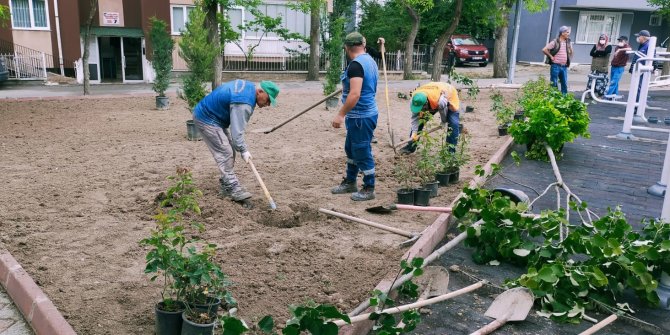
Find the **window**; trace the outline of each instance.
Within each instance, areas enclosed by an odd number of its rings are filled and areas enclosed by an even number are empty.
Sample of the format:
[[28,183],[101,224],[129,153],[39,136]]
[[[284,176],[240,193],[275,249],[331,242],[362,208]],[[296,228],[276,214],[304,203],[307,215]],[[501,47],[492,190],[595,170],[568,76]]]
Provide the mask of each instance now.
[[[298,33],[304,35],[309,35],[310,23],[310,17],[308,13],[304,13],[290,8],[284,4],[263,4],[257,7],[260,12],[271,17],[282,17],[281,26],[292,32]],[[238,31],[237,26],[248,24],[255,19],[253,14],[241,7],[228,10],[228,15],[231,21],[233,28]],[[243,34],[242,38],[257,38],[264,34],[262,31],[246,30]],[[265,35],[265,39],[276,39],[279,37],[274,33],[269,33]]]
[[660,15],[652,14],[650,17],[649,26],[661,26],[662,22],[662,18]]
[[16,29],[33,29],[44,30],[49,29],[48,12],[47,4],[46,0],[11,0],[10,2],[12,23],[12,27]]
[[575,42],[583,44],[595,44],[597,41],[601,33],[606,33],[610,38],[610,43],[619,33],[621,18],[621,13],[597,12],[580,12],[578,27],[576,36],[575,37]]
[[193,6],[179,5],[171,6],[171,20],[172,22],[171,27],[173,35],[180,35],[185,28],[189,15],[195,7]]

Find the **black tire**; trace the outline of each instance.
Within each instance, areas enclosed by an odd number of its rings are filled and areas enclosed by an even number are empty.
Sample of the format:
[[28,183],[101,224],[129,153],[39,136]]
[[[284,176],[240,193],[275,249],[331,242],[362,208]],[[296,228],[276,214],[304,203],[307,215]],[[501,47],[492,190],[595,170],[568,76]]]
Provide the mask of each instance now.
[[484,62],[486,63],[481,63],[480,62],[479,67],[486,67],[488,63]]

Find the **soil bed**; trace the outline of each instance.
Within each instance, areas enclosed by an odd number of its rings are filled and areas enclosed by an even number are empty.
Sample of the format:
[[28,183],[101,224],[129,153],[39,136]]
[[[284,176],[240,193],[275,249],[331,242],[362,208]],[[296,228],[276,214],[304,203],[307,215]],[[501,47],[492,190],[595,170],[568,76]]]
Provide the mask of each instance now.
[[[35,279],[79,334],[146,334],[153,331],[153,308],[159,297],[158,284],[150,283],[143,271],[146,251],[137,244],[153,228],[154,198],[168,187],[166,176],[174,174],[176,166],[190,167],[204,196],[200,201],[207,232],[201,237],[220,246],[219,261],[235,285],[231,290],[240,303],[239,315],[252,323],[271,313],[281,322],[288,316],[288,305],[307,301],[330,302],[347,311],[358,304],[385,275],[396,272],[403,250],[397,245],[407,238],[317,214],[320,206],[411,231],[420,231],[435,220],[436,214],[401,211],[383,217],[365,213],[364,208],[394,202],[397,184],[391,175],[394,160],[387,133],[385,103],[379,93],[380,116],[376,133],[379,143],[374,145],[378,176],[377,201],[356,204],[346,196],[331,196],[329,189],[340,182],[344,167],[344,131],[330,128],[333,113],[320,106],[271,134],[247,133],[247,139],[257,167],[278,206],[279,212],[271,212],[249,168],[239,161],[236,170],[243,184],[254,194],[251,211],[218,197],[218,171],[204,143],[187,141],[185,122],[190,116],[182,102],[173,97],[170,111],[156,111],[154,97],[10,102],[1,104],[0,143],[0,239]],[[485,163],[502,142],[497,132],[485,89],[474,113],[460,115],[471,138],[472,162],[461,173],[461,183],[440,189],[439,197],[430,200],[433,205],[447,205],[471,176],[474,165]],[[248,130],[273,126],[321,98],[321,92],[295,87],[282,89],[277,109],[257,109]],[[398,92],[391,91],[392,122],[401,141],[408,136],[409,101],[396,98]]]

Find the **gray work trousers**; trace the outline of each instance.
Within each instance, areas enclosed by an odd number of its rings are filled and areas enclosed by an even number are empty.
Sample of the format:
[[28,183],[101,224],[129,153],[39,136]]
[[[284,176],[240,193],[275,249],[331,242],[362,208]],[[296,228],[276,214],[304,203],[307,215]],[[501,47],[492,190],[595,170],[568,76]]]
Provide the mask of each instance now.
[[235,152],[231,144],[231,138],[229,133],[221,127],[210,125],[196,119],[195,124],[201,135],[203,140],[212,154],[221,173],[222,179],[224,183],[232,187],[233,190],[240,187],[238,179],[234,172]]

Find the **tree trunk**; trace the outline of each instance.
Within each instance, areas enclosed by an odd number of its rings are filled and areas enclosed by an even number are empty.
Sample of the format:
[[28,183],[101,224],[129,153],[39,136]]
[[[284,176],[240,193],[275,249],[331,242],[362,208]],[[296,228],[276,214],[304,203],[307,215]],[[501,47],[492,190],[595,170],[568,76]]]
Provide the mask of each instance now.
[[496,27],[494,49],[493,78],[507,78],[509,65],[508,62],[507,52],[508,30],[509,10],[504,9],[503,19],[500,26]]
[[440,35],[436,43],[435,48],[433,54],[433,67],[431,77],[431,81],[441,81],[442,68],[441,66],[443,57],[444,49],[447,43],[451,36],[455,31],[458,26],[462,12],[463,0],[456,0],[456,6],[450,26]]
[[83,75],[84,75],[83,86],[83,95],[90,95],[90,82],[89,59],[89,54],[90,32],[94,17],[97,11],[98,4],[98,0],[90,0],[90,5],[89,16],[86,22],[86,26],[85,31],[83,45],[84,43],[84,49],[82,57]]
[[[208,31],[208,40],[212,47],[221,50],[220,40],[220,36],[217,18],[218,10],[217,1],[211,1],[211,3],[207,5],[206,11],[205,26]],[[223,52],[221,51],[217,57],[216,56],[212,65],[213,69],[212,90],[221,85],[222,81],[223,59]]]
[[413,75],[412,71],[413,65],[413,50],[414,44],[418,31],[420,24],[420,17],[412,7],[406,5],[406,9],[412,20],[412,27],[410,32],[405,43],[405,54],[403,74],[403,80],[409,80],[413,79]]
[[310,49],[308,66],[307,81],[319,81],[319,62],[320,58],[319,47],[320,25],[320,20],[321,0],[310,0]]

